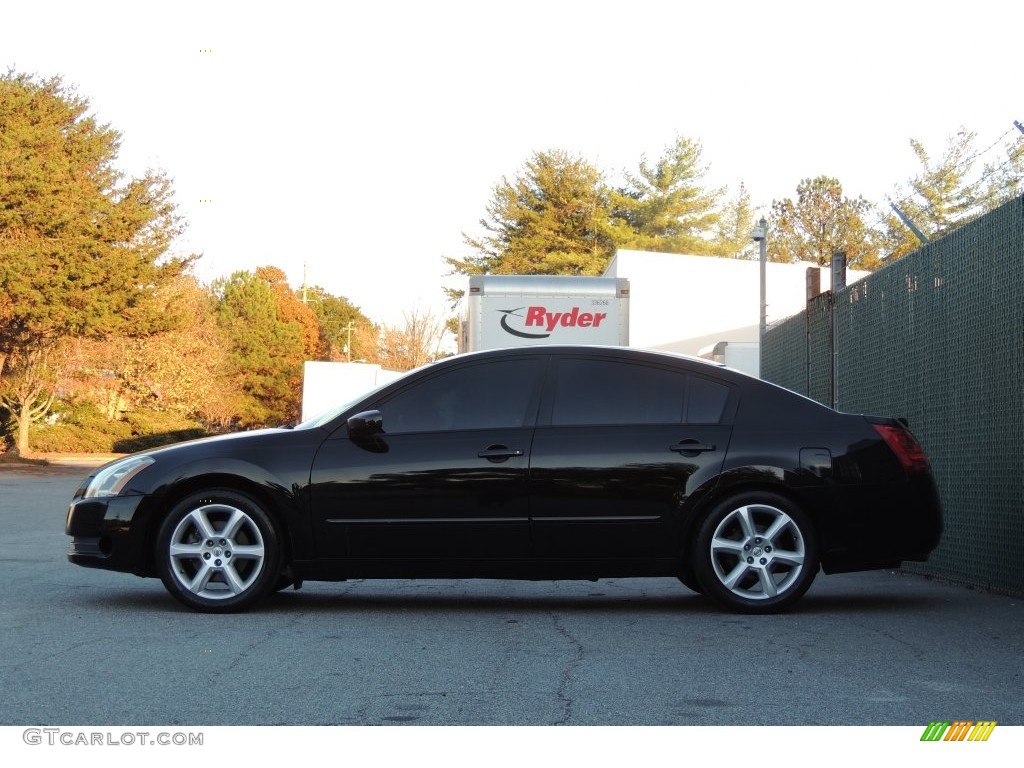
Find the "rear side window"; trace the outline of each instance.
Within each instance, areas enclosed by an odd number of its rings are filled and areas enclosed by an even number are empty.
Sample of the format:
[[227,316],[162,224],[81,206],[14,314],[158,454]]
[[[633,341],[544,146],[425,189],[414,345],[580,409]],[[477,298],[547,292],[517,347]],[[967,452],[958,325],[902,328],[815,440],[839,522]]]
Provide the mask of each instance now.
[[695,376],[691,376],[689,382],[687,402],[686,423],[697,424],[714,424],[720,422],[729,396],[729,387],[718,382]]
[[564,358],[558,362],[551,425],[683,424],[716,424],[721,421],[731,389],[723,383],[665,368],[605,359]]
[[553,425],[622,424],[664,424],[680,423],[682,419],[687,375],[675,371],[611,360],[564,358],[559,361],[554,403],[551,419]]
[[500,360],[459,367],[432,375],[403,390],[379,406],[383,415],[385,433],[392,434],[523,427],[526,422],[528,408],[533,400],[541,370],[541,358],[519,360]]

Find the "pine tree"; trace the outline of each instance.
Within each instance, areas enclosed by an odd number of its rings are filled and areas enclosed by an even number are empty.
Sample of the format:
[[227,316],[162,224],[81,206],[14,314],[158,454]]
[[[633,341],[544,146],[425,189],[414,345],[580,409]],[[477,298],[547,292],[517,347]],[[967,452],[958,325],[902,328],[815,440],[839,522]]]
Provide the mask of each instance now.
[[[936,161],[921,142],[911,138],[910,145],[920,165],[920,171],[908,181],[909,191],[897,188],[895,196],[897,204],[902,211],[929,240],[937,239],[976,218],[984,212],[986,194],[982,179],[974,177],[974,133],[962,128],[949,138],[943,155]],[[887,212],[884,217],[883,247],[888,259],[899,258],[919,248],[921,243],[914,233],[893,212]]]
[[742,182],[735,198],[725,203],[717,223],[714,241],[714,253],[719,256],[743,259],[757,258],[758,250],[752,240],[752,233],[756,224],[755,219],[755,210],[751,204],[750,195]]
[[[167,258],[168,247],[182,229],[172,199],[170,179],[154,171],[140,178],[126,178],[115,166],[121,135],[89,114],[89,103],[55,77],[45,80],[10,72],[0,78],[0,349],[0,392],[8,403],[16,397],[15,411],[31,406],[8,387],[4,377],[8,360],[21,361],[18,373],[23,379],[34,350],[52,349],[61,338],[69,336],[101,336],[119,331],[142,335],[168,326],[168,319],[155,309],[152,299],[161,286],[184,272],[190,259]],[[27,449],[27,432],[18,432],[21,450]]]
[[463,259],[445,258],[446,263],[458,274],[564,274],[593,275],[601,273],[612,255],[614,246],[609,232],[607,195],[599,172],[584,160],[559,150],[535,153],[514,180],[503,179],[494,189],[487,207],[487,216],[479,222],[485,233],[477,239],[464,234],[464,241],[476,253]]
[[637,174],[626,173],[626,185],[611,193],[613,230],[616,246],[623,248],[671,253],[710,254],[714,252],[713,236],[719,219],[717,204],[723,193],[721,189],[708,189],[703,182],[708,170],[702,160],[702,150],[699,143],[680,136],[674,143],[666,148],[661,158],[652,166],[645,156],[641,157]]
[[276,426],[296,420],[299,412],[301,375],[304,353],[300,323],[283,321],[280,316],[273,286],[266,280],[244,270],[214,283],[213,290],[218,300],[216,312],[227,350],[227,379],[239,394],[235,410],[240,425],[247,427]]

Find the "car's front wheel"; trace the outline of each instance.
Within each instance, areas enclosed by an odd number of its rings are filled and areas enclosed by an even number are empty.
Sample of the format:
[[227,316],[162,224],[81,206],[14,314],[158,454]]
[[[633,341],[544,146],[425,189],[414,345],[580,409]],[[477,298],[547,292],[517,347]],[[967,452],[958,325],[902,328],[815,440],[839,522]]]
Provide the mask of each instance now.
[[699,528],[693,551],[694,573],[707,595],[728,608],[746,613],[769,613],[782,610],[797,601],[806,591],[815,577],[819,565],[817,544],[810,520],[800,508],[781,495],[766,491],[754,491],[735,495],[716,505],[707,515]]
[[229,489],[216,489],[190,495],[175,505],[161,526],[156,542],[156,562],[160,577],[170,594],[188,607],[205,612],[232,612],[246,609],[269,592],[277,584],[281,567],[281,549],[273,521],[255,500],[244,494]]

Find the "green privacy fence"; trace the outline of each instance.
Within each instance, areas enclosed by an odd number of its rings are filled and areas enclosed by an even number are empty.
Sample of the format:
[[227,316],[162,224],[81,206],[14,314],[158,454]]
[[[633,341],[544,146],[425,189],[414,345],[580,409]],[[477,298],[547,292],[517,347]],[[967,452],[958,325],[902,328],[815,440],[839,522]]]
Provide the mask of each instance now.
[[807,311],[768,329],[762,349],[763,377],[844,411],[906,417],[930,458],[943,502],[946,526],[941,544],[926,564],[908,564],[906,569],[1012,594],[1024,594],[1024,200],[1023,196],[835,294],[823,294],[809,304]]

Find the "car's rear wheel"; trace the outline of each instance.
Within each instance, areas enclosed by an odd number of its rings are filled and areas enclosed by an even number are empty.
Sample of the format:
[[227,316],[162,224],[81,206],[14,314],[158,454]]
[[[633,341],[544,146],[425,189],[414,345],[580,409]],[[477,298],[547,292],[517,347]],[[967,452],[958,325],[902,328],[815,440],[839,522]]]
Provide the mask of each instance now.
[[254,499],[233,490],[217,489],[193,494],[181,500],[164,520],[157,537],[156,562],[160,577],[170,594],[188,607],[205,612],[229,612],[243,610],[268,593],[278,582],[281,568],[279,539],[272,520]]
[[694,573],[707,595],[728,608],[745,613],[769,613],[779,611],[793,604],[806,592],[816,575],[819,563],[817,542],[809,518],[800,508],[781,495],[766,491],[753,491],[735,495],[716,505],[707,515],[700,526],[694,547],[693,558]]

